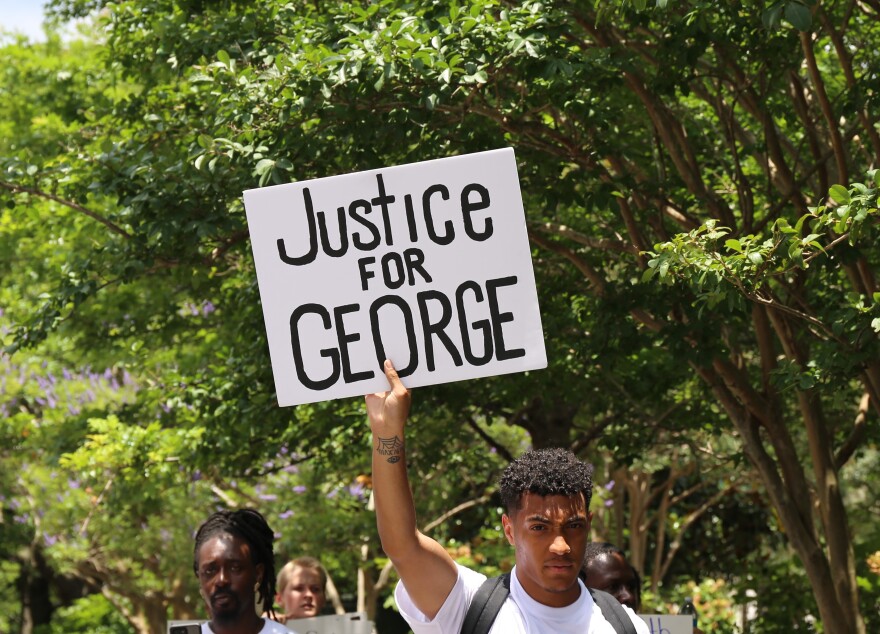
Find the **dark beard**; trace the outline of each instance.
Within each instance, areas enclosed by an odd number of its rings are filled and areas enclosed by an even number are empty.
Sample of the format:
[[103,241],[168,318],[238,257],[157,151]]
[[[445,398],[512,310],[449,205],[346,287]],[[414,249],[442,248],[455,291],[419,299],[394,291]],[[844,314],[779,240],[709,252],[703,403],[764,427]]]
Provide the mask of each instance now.
[[[236,621],[239,615],[240,609],[240,602],[237,596],[231,593],[224,592],[213,595],[211,599],[211,605],[212,619],[220,622],[229,623]],[[220,597],[227,598],[227,602],[223,605],[219,606],[216,605],[216,599]]]

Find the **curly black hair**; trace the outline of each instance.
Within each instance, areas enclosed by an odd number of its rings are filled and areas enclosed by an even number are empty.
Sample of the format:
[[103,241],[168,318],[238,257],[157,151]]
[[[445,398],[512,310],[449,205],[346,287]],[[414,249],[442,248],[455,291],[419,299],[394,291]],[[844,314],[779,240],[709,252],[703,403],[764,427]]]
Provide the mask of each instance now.
[[530,492],[541,496],[558,495],[570,496],[583,493],[588,510],[592,494],[592,465],[583,462],[569,451],[561,448],[548,448],[528,451],[508,465],[502,474],[499,481],[500,497],[508,514],[519,508],[523,493]]
[[263,515],[254,509],[246,509],[222,510],[210,516],[199,528],[195,537],[193,566],[194,572],[198,577],[198,554],[202,545],[218,533],[227,533],[240,538],[249,543],[253,565],[263,564],[264,572],[259,588],[263,603],[263,612],[270,608],[274,599],[276,579],[273,548],[274,534]]

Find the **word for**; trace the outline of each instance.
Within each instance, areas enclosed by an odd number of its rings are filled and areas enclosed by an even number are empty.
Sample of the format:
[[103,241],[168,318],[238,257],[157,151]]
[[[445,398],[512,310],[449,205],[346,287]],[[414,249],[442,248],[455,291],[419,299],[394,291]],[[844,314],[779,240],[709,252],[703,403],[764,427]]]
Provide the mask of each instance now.
[[[283,237],[276,241],[280,259],[287,264],[297,266],[309,264],[315,261],[320,250],[330,257],[338,258],[345,255],[351,246],[360,251],[371,251],[383,243],[391,247],[394,242],[389,208],[396,200],[396,196],[387,193],[381,173],[376,174],[378,195],[368,200],[360,198],[337,208],[337,246],[332,245],[328,228],[327,215],[324,211],[315,211],[310,191],[307,187],[302,190],[308,228],[309,249],[304,255],[292,256],[288,253]],[[463,187],[459,193],[457,210],[461,216],[465,234],[474,241],[486,241],[493,233],[493,224],[490,216],[484,219],[480,228],[475,227],[472,214],[490,207],[490,197],[487,188],[477,183],[472,183]],[[435,206],[446,208],[450,206],[438,204],[438,200],[449,201],[451,196],[448,188],[442,184],[434,184],[425,189],[421,197],[421,209],[424,227],[430,240],[439,245],[449,245],[456,237],[454,223],[448,219],[438,225],[435,215]],[[410,243],[419,242],[418,220],[412,194],[404,194],[403,199]],[[378,210],[381,218],[376,222],[366,216]],[[347,218],[354,223],[349,226]]]
[[[501,310],[498,294],[500,288],[517,285],[516,275],[485,281],[485,292],[478,282],[468,280],[458,286],[452,299],[436,289],[417,292],[415,308],[397,295],[383,295],[367,306],[372,343],[379,369],[387,357],[381,331],[382,319],[397,318],[403,320],[409,357],[405,365],[395,358],[400,377],[407,377],[418,369],[422,358],[428,371],[433,372],[436,366],[435,355],[439,347],[446,352],[456,367],[462,366],[465,359],[471,366],[483,366],[493,359],[502,361],[525,356],[525,349],[508,348],[504,340],[503,324],[514,321],[513,313]],[[349,346],[361,340],[362,332],[349,332],[345,318],[362,310],[361,305],[356,303],[338,306],[330,310],[316,303],[307,303],[295,308],[290,317],[291,346],[296,373],[301,384],[312,390],[326,390],[342,379],[347,384],[374,378],[375,370],[352,370]],[[302,343],[311,339],[316,319],[324,330],[336,332],[336,346],[319,350],[317,356],[304,358]],[[468,312],[485,303],[483,313],[488,308],[488,318],[469,322]],[[416,332],[414,310],[419,313],[421,330]],[[432,320],[432,308],[440,313]]]

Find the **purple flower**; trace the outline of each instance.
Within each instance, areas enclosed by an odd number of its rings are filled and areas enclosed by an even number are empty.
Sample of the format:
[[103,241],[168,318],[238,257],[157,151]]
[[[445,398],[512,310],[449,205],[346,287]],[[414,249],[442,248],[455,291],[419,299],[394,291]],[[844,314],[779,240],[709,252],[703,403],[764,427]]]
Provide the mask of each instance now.
[[292,510],[287,510],[279,514],[279,519],[284,520],[288,519],[294,515],[294,511]]
[[604,484],[604,488],[609,491],[613,489],[615,485],[615,481],[614,480],[610,480],[605,486]]
[[47,547],[50,546],[54,545],[58,540],[58,536],[48,535],[44,535],[44,542]]
[[276,501],[277,499],[277,495],[273,494],[259,494],[259,496],[258,496],[261,500],[268,501]]
[[303,494],[306,490],[306,486],[302,485],[297,485],[293,487],[293,492],[299,494]]
[[205,301],[202,306],[202,316],[206,316],[210,314],[216,310],[214,304],[210,301]]
[[606,507],[610,507],[614,505],[614,500],[612,499],[607,499],[609,500],[605,500],[604,505]]
[[68,481],[68,487],[71,489],[79,489],[80,487],[80,483],[78,480],[69,478]]

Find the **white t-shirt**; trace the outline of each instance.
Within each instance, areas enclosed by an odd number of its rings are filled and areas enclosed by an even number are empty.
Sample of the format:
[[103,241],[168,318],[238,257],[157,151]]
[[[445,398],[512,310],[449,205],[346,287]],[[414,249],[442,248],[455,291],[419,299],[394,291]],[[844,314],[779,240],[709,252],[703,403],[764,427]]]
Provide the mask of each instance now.
[[[615,634],[614,628],[604,617],[582,582],[578,580],[581,590],[580,597],[571,605],[559,608],[547,606],[532,599],[519,584],[515,566],[511,574],[510,594],[502,606],[490,630],[490,634]],[[475,594],[485,579],[484,575],[458,564],[458,578],[453,588],[434,619],[429,621],[414,605],[401,581],[396,587],[395,598],[400,612],[415,634],[459,634],[468,608]],[[647,624],[628,607],[622,606],[635,625],[637,634],[650,634]]]
[[[264,618],[264,625],[258,634],[297,634],[283,625],[273,620]],[[201,634],[214,634],[212,629],[210,627],[208,622],[206,622],[201,625]]]

